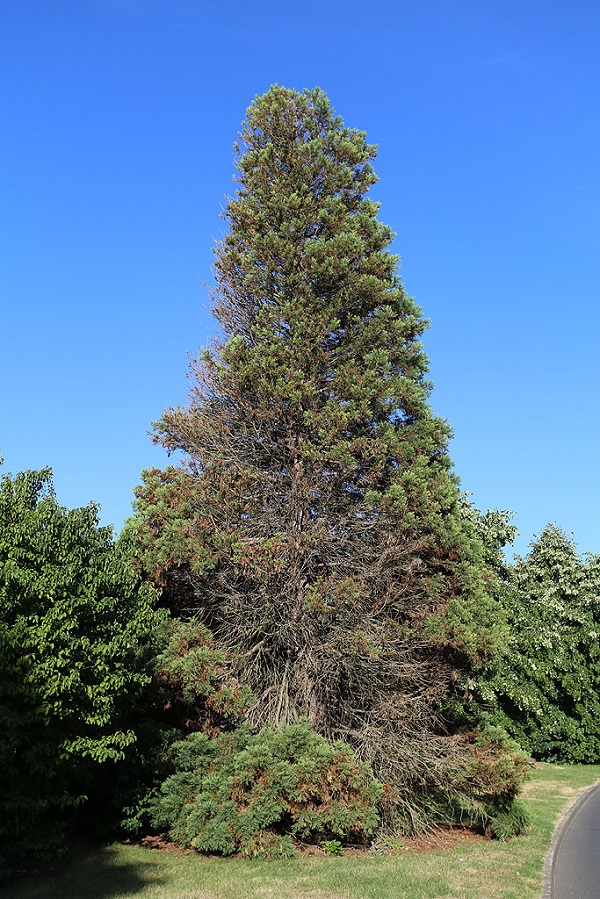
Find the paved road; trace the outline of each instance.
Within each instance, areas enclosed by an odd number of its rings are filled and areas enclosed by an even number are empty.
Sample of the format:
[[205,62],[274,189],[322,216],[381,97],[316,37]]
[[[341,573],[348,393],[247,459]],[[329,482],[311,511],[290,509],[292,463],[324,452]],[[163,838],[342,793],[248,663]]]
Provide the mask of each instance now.
[[596,785],[581,798],[565,821],[559,833],[553,856],[551,876],[551,899],[600,899],[600,785]]

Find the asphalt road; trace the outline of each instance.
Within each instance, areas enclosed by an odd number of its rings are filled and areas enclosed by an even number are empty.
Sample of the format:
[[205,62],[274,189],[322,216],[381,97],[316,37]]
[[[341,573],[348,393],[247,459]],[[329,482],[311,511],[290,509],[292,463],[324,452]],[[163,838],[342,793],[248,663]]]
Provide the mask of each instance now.
[[550,899],[600,899],[600,785],[597,785],[583,796],[566,819],[559,833],[552,861]]

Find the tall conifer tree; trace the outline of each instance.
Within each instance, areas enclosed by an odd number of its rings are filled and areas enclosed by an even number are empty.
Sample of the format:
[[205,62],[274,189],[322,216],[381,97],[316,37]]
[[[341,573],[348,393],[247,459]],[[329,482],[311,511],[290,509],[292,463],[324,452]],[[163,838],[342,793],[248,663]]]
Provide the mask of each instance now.
[[379,205],[366,196],[376,179],[371,163],[377,152],[362,132],[345,127],[320,89],[299,93],[276,85],[250,105],[237,148],[237,190],[226,206],[229,231],[216,248],[214,312],[223,334],[194,364],[189,406],[167,410],[157,427],[157,441],[186,455],[181,466],[147,472],[138,494],[138,529],[146,563],[179,614],[199,614],[231,653],[256,696],[255,720],[276,723],[304,715],[326,736],[347,739],[384,774],[401,784],[450,783],[459,745],[441,728],[439,711],[460,670],[485,655],[490,635],[482,621],[489,607],[457,507],[457,489],[447,449],[449,429],[428,407],[427,360],[419,341],[427,322],[400,282],[397,258],[388,251],[393,232],[377,219]]

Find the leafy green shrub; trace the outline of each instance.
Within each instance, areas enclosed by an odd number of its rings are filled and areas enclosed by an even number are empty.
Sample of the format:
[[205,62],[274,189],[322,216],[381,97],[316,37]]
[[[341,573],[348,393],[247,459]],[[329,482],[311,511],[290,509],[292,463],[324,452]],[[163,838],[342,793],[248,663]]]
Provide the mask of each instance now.
[[60,847],[62,827],[73,817],[73,809],[84,801],[90,784],[100,771],[122,761],[137,740],[128,715],[132,704],[151,680],[147,668],[149,647],[162,616],[153,610],[157,592],[143,583],[113,542],[111,529],[99,526],[96,506],[70,510],[59,505],[54,495],[50,469],[2,477],[0,488],[0,850],[13,865],[25,859],[46,857]]
[[325,853],[329,855],[336,856],[342,856],[344,851],[342,843],[339,840],[333,839],[331,840],[326,840],[322,841],[321,846]]
[[154,825],[168,829],[174,839],[199,851],[229,855],[238,851],[250,856],[283,856],[291,850],[291,836],[314,840],[343,838],[360,842],[375,832],[379,822],[377,806],[382,794],[382,785],[372,778],[369,769],[358,761],[349,747],[341,742],[332,745],[310,729],[306,720],[277,728],[267,727],[255,734],[247,724],[230,733],[223,733],[212,739],[201,733],[193,733],[173,747],[176,772],[164,782],[155,812]]

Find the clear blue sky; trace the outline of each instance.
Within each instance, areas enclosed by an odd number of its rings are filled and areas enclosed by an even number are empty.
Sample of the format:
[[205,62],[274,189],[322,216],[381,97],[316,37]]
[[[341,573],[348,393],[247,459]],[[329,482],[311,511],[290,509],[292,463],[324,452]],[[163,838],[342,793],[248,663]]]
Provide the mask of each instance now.
[[273,0],[221,3],[179,0],[2,0],[0,15],[0,159],[1,181],[0,290],[2,333],[0,356],[0,445],[7,472],[52,465],[59,502],[69,506],[100,502],[103,522],[122,527],[143,469],[166,458],[149,442],[148,429],[166,406],[185,401],[187,359],[216,329],[206,305],[213,242],[224,230],[219,211],[232,187],[232,143],[251,99],[275,82],[297,88],[322,86],[348,125],[364,129],[380,149],[374,195],[382,202],[381,219],[397,231],[394,248],[402,257],[404,283],[432,323],[425,342],[431,361],[432,405],[455,429],[451,450],[457,471],[477,506],[512,509],[521,534],[515,548],[521,554],[549,520],[573,533],[581,551],[599,552],[600,196],[600,5],[597,0],[385,0],[371,3],[335,0],[292,5]]

